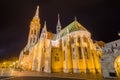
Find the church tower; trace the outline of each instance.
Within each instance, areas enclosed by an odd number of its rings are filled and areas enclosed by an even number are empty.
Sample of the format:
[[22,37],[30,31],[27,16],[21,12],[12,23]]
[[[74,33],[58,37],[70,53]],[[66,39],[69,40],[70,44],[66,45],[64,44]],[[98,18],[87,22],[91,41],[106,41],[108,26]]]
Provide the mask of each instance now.
[[28,50],[33,46],[35,45],[39,38],[40,28],[40,24],[39,11],[39,7],[38,5],[36,11],[35,15],[32,20],[30,24],[30,29],[28,39],[27,48]]
[[56,39],[60,38],[60,34],[61,28],[60,17],[58,13],[58,20],[56,28],[56,33],[57,31],[56,35],[57,33]]
[[60,15],[58,13],[58,20],[56,28],[57,34],[61,31],[61,26],[60,19]]

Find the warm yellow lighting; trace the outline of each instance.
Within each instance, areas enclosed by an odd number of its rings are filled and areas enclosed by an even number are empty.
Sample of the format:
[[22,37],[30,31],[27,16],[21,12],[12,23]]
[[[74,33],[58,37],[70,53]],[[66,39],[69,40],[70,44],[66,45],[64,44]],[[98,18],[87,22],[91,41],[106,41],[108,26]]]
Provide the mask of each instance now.
[[120,77],[120,56],[118,56],[115,61],[114,64],[116,72],[118,77]]
[[[39,17],[33,17],[33,20],[31,21],[29,34],[28,38],[28,42],[25,48],[21,51],[19,60],[20,66],[22,69],[27,70],[37,71],[50,73],[52,72],[56,72],[75,73],[91,73],[96,74],[96,73],[101,75],[101,69],[100,62],[99,62],[102,55],[102,50],[100,49],[96,49],[96,45],[93,42],[91,38],[91,34],[76,20],[74,21],[61,31],[61,29],[60,23],[57,28],[57,31],[60,33],[54,34],[52,33],[47,31],[47,27],[46,24],[42,30],[43,31],[39,31],[41,27],[40,22],[39,24],[40,20]],[[40,38],[38,37],[40,34]],[[59,26],[60,29],[58,29]],[[41,34],[38,33],[42,32],[41,33]]]
[[13,65],[15,65],[15,62],[13,62]]

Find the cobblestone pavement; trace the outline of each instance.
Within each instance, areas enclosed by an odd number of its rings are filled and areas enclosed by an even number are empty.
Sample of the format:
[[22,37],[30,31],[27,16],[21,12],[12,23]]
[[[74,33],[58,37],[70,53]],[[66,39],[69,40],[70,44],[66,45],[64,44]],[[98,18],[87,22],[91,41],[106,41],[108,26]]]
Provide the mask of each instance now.
[[[27,71],[21,71],[23,72],[17,71],[12,71],[12,73],[9,73],[10,75],[7,74],[7,76],[6,78],[6,75],[2,75],[1,76],[0,80],[3,79],[3,80],[7,78],[9,80],[27,80],[28,77],[28,80],[29,80],[30,77],[31,79],[31,80],[36,80],[31,78],[36,78],[38,79],[37,80],[38,80],[39,80],[38,78],[41,78],[40,79],[41,80],[120,80],[120,79],[113,78],[111,79],[104,79],[104,78],[100,76],[100,74],[95,75],[93,74],[87,74],[87,75],[83,73],[74,74],[76,73],[72,74],[74,73],[45,73],[35,72],[31,71],[33,72],[29,71],[31,72]],[[13,77],[15,79],[12,79]],[[2,73],[4,74],[4,72]],[[6,71],[5,73],[7,73]],[[11,79],[9,79],[10,77]],[[25,79],[22,79],[23,78]]]
[[[19,77],[6,77],[0,78],[0,80],[99,80],[97,79],[78,79],[70,78],[66,78],[52,77],[39,77],[35,76],[37,77],[28,76],[24,77],[26,76],[23,76]],[[120,80],[118,79],[99,79],[102,80]]]

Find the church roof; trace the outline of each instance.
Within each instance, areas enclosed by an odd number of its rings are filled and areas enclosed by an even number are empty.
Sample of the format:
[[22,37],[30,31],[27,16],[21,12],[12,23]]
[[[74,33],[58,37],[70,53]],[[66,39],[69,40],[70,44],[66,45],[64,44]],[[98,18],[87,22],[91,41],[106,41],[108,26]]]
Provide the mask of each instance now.
[[60,35],[61,37],[67,34],[67,30],[69,30],[69,33],[72,32],[80,30],[85,31],[87,31],[87,29],[82,26],[76,19],[75,21],[74,21],[67,26],[63,29],[61,30]]
[[47,39],[54,39],[55,34],[51,32],[47,32]]

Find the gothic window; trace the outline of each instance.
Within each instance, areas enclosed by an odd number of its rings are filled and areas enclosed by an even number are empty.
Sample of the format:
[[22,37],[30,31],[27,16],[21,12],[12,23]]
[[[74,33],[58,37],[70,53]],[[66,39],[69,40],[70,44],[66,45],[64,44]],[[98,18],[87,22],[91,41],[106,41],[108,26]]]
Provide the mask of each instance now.
[[116,48],[117,47],[117,43],[115,43]]
[[35,42],[35,38],[33,38],[33,44]]
[[76,59],[76,55],[77,54],[73,53],[73,59]]
[[112,77],[116,77],[116,73],[112,72],[109,72],[109,75]]
[[85,42],[87,42],[87,39],[84,35],[83,40]]
[[71,42],[73,45],[74,41],[74,37],[71,37]]
[[55,61],[59,61],[59,55],[57,53],[55,56]]
[[115,46],[111,45],[111,51],[114,52],[114,47]]
[[51,52],[53,53],[53,49]]
[[75,50],[75,48],[73,48],[73,53]]
[[63,52],[64,56],[64,62],[65,60],[65,51]]
[[34,30],[34,35],[36,35],[36,30]]
[[88,52],[86,47],[83,48],[84,52],[84,53],[88,60],[89,56],[88,58]]
[[79,44],[80,42],[80,36],[78,36],[77,41]]
[[79,58],[82,59],[82,54],[81,47],[78,47],[78,50]]

